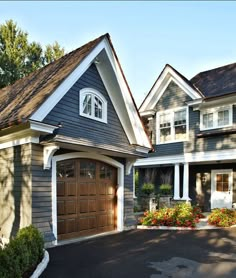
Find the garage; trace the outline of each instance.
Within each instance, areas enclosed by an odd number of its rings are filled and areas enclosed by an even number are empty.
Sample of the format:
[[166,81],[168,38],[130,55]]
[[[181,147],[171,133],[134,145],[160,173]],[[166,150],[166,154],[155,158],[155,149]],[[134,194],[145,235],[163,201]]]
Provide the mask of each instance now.
[[117,186],[117,169],[105,163],[99,161],[88,159],[69,159],[71,160],[57,161],[57,232],[59,240],[68,239],[111,231],[116,229],[116,214],[117,200],[116,196]]

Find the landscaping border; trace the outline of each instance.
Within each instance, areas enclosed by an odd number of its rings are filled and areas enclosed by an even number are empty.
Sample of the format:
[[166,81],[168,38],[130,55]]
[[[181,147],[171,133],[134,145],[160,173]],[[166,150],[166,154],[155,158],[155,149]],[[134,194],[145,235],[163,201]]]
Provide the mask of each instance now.
[[44,256],[42,260],[38,265],[34,272],[33,273],[30,277],[31,278],[38,278],[43,272],[46,268],[49,262],[49,254],[46,249],[45,251],[44,249]]

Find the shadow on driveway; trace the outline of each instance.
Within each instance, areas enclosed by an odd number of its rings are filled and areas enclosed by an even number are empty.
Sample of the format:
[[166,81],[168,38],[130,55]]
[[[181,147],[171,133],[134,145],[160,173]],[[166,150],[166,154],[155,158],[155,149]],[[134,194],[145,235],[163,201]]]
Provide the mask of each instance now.
[[[183,277],[236,277],[236,228],[231,229],[190,231],[173,231],[151,230],[133,230],[98,238],[48,249],[50,260],[48,267],[40,277],[45,278],[50,277],[63,278],[61,277],[96,278],[123,278],[168,277],[172,278]],[[182,262],[175,267],[180,270],[179,274],[173,266],[173,262]],[[171,266],[174,273],[170,273]],[[225,273],[222,275],[222,268]]]

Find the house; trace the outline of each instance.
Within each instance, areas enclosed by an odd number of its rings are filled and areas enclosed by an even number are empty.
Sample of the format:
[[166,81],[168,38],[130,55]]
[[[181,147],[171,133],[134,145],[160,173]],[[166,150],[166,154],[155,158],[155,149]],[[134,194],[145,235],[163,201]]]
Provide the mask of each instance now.
[[102,233],[116,230],[120,231],[133,227],[135,223],[135,219],[133,215],[133,174],[132,166],[137,158],[146,157],[151,146],[144,129],[132,96],[113,46],[109,34],[105,34],[75,50],[65,56],[9,86],[0,90],[0,219],[1,237],[8,238],[14,235],[20,228],[32,224],[36,226],[45,236],[45,241],[57,244],[57,241]]
[[209,211],[214,208],[221,207],[231,208],[236,205],[236,63],[199,73],[190,80],[186,78],[171,66],[167,64],[157,79],[155,83],[141,105],[139,110],[153,145],[153,151],[149,154],[148,158],[140,159],[134,164],[139,172],[140,183],[142,184],[146,181],[153,182],[157,187],[161,184],[170,183],[173,187],[173,200],[180,200],[189,201],[202,207],[203,211]]

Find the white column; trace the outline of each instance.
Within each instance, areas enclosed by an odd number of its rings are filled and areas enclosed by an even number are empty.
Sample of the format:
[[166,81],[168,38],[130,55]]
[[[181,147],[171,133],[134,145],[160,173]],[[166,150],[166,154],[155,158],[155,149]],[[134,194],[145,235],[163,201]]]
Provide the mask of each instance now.
[[192,200],[189,197],[189,163],[184,163],[184,167],[183,180],[183,195],[182,199],[188,201]]
[[179,200],[180,198],[180,169],[179,164],[175,164],[174,171],[174,200]]

